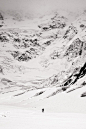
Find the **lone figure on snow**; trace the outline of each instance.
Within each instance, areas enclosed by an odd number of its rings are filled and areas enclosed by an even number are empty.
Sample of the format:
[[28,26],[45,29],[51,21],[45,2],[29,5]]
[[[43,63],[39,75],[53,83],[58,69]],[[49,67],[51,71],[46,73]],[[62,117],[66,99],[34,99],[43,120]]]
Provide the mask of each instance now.
[[44,108],[43,107],[42,112],[44,112]]

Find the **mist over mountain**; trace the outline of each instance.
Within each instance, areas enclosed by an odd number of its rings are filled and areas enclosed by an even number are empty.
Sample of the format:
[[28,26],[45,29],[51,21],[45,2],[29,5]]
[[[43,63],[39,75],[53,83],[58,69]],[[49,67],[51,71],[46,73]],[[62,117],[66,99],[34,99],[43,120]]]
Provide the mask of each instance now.
[[51,12],[56,9],[57,11],[57,9],[70,11],[75,12],[79,13],[77,12],[86,8],[86,0],[81,1],[83,0],[46,0],[48,1],[42,0],[14,0],[16,1],[12,0],[7,0],[9,1],[4,0],[0,0],[0,9],[3,10],[7,11],[8,10],[16,10],[20,11],[18,10],[23,10],[23,12],[28,12],[38,14],[36,13],[42,14],[46,14],[47,12]]

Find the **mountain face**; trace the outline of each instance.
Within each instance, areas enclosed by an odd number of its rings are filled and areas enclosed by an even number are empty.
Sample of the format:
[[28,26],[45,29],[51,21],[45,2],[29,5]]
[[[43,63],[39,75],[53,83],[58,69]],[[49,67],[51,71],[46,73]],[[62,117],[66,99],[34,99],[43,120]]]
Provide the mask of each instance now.
[[[0,13],[0,65],[0,69],[1,91],[4,94],[5,91],[9,92],[13,92],[16,88],[21,91],[22,91],[21,94],[23,94],[27,91],[52,87],[56,87],[56,90],[50,95],[46,97],[48,97],[52,96],[58,93],[59,92],[64,92],[68,93],[79,88],[86,86],[86,80],[85,82],[86,76],[86,22],[86,13],[84,12],[79,15],[75,14],[72,14],[68,12],[60,14],[59,12],[53,12],[51,16],[51,13],[46,16],[39,17],[32,19],[28,19],[25,15],[18,13],[10,13],[9,11],[8,15],[4,16]],[[42,94],[46,91],[40,91],[40,92],[35,95],[37,96]],[[81,94],[81,97],[85,97],[86,93],[85,92]],[[72,19],[71,21],[69,20]]]

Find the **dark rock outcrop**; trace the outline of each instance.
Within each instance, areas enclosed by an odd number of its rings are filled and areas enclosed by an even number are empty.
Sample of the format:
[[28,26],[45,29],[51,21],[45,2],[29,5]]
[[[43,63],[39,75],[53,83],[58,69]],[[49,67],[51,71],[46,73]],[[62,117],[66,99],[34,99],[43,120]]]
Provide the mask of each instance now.
[[81,97],[86,97],[86,92],[85,92],[81,94]]
[[68,57],[68,61],[69,59],[70,61],[77,57],[81,55],[82,53],[83,42],[78,38],[76,39],[75,39],[66,51],[64,56],[67,56]]
[[0,66],[0,73],[3,74],[3,69],[1,65]]
[[0,33],[0,40],[1,42],[5,42],[10,41],[8,39],[5,35],[1,35]]
[[1,13],[0,14],[0,20],[4,20],[4,19]]
[[69,26],[69,27],[66,31],[63,37],[64,39],[68,39],[70,41],[78,32],[77,28],[72,25],[73,26]]
[[53,29],[57,29],[55,28],[59,29],[63,29],[66,25],[66,23],[67,19],[65,17],[56,15],[55,17],[51,18],[50,22],[43,24],[37,26],[42,29],[44,31],[48,31]]

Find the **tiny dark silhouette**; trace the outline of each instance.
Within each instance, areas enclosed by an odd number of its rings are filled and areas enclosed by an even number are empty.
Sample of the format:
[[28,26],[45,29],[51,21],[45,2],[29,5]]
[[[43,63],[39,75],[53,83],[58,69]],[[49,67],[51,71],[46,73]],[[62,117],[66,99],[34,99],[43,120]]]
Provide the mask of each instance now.
[[43,107],[42,112],[44,112],[44,108]]

